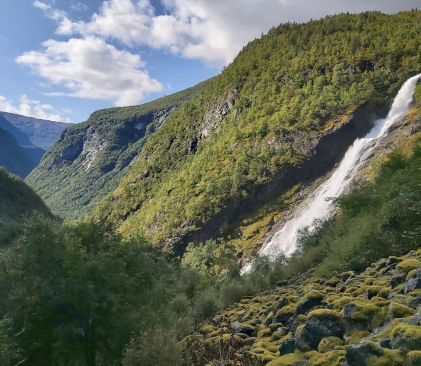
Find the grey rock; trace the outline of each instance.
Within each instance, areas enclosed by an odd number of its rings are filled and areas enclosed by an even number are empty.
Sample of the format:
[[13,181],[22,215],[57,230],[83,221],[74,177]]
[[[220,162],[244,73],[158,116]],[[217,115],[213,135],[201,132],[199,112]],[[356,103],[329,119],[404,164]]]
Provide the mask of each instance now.
[[380,346],[376,347],[376,345],[371,343],[358,343],[360,344],[353,345],[346,348],[346,359],[348,366],[367,366],[367,361],[370,357],[375,356],[380,356],[384,353]]
[[279,349],[280,353],[281,356],[286,354],[293,353],[295,352],[296,348],[296,340],[293,338],[291,338],[286,340],[281,344]]

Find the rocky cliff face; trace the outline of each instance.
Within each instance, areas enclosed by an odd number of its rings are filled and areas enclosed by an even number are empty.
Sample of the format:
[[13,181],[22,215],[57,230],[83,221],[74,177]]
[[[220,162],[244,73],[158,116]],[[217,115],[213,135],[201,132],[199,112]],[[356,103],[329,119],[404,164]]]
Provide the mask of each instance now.
[[195,87],[141,106],[109,109],[93,113],[86,122],[74,125],[63,131],[58,140],[42,160],[40,164],[30,175],[27,180],[46,201],[56,213],[65,218],[80,218],[92,210],[94,206],[116,187],[134,158],[138,155],[150,135],[162,126],[170,113],[184,101],[197,95],[207,83],[202,83]]
[[327,365],[353,366],[376,365],[419,365],[421,360],[421,249],[400,257],[392,257],[381,259],[374,263],[362,273],[347,272],[328,279],[310,277],[303,280],[293,281],[288,285],[282,286],[260,296],[243,298],[239,304],[230,307],[223,313],[211,319],[200,328],[200,332],[188,340],[195,349],[200,351],[197,356],[197,365],[222,358],[225,364],[236,365],[303,366]]

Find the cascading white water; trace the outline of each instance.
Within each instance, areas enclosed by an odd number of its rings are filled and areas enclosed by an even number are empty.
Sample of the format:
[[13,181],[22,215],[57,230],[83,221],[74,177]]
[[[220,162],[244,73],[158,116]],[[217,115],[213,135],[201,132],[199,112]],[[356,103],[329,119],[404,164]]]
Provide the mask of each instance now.
[[[415,88],[421,74],[419,74],[407,80],[402,86],[398,93],[386,118],[377,120],[372,128],[363,138],[359,138],[354,141],[353,145],[349,147],[339,165],[334,171],[330,178],[323,183],[315,190],[313,194],[306,199],[299,206],[293,218],[286,222],[282,228],[274,234],[270,241],[266,242],[260,251],[259,255],[269,257],[269,259],[274,259],[282,253],[289,255],[296,249],[297,238],[300,230],[306,227],[311,231],[314,227],[315,220],[323,220],[329,217],[333,209],[329,199],[339,197],[348,185],[353,179],[361,166],[382,138],[387,135],[389,128],[409,111],[414,94]],[[246,273],[252,268],[252,262],[242,268],[242,273]]]

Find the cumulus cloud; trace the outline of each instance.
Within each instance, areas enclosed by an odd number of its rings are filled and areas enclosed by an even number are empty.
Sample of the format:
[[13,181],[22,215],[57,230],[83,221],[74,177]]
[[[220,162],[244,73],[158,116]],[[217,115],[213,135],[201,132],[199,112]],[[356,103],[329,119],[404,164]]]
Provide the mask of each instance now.
[[151,78],[139,56],[127,51],[141,45],[162,50],[187,58],[200,60],[218,67],[228,64],[247,43],[282,22],[301,22],[340,12],[359,12],[369,10],[378,10],[390,13],[419,6],[419,0],[402,0],[398,1],[380,0],[214,0],[160,0],[162,11],[158,13],[151,0],[104,0],[98,11],[93,14],[88,21],[74,20],[65,12],[55,8],[43,0],[36,0],[33,4],[57,23],[56,34],[70,38],[66,41],[49,40],[44,43],[42,51],[29,51],[16,59],[19,63],[31,66],[33,70],[56,85],[67,88],[66,93],[53,93],[53,95],[67,95],[85,98],[112,100],[119,106],[138,103],[146,93],[163,91],[163,86],[158,81]]
[[[105,0],[98,13],[94,13],[89,22],[74,22],[64,16],[59,19],[59,15],[55,15],[59,21],[57,32],[62,35],[78,34],[85,36],[89,35],[117,39],[129,46],[141,44],[156,48],[163,48],[173,53],[189,58],[197,58],[220,66],[229,63],[245,44],[270,28],[283,22],[294,21],[299,22],[341,12],[357,12],[369,10],[381,10],[387,12],[393,12],[404,9],[410,9],[419,5],[419,0],[403,0],[396,2],[385,0],[355,0],[351,2],[347,0],[205,0],[161,0],[166,14],[157,14],[150,0]],[[46,12],[51,13],[50,7]]]
[[112,45],[106,43],[103,39],[93,36],[88,36],[84,38],[72,38],[66,41],[49,40],[43,43],[43,49],[39,51],[33,51],[27,52],[17,58],[18,63],[30,66],[38,75],[49,80],[52,84],[66,88],[69,92],[49,93],[53,95],[63,95],[75,97],[108,100],[113,100],[117,106],[136,104],[143,99],[145,93],[162,91],[163,87],[159,82],[151,78],[143,68],[144,64],[139,56],[126,51],[119,50]]
[[[5,97],[0,94],[0,111],[18,114],[37,118],[42,119],[65,122],[70,122],[70,117],[64,117],[54,108],[48,104],[44,104],[37,100],[32,100],[27,97],[27,95],[22,95],[19,100],[19,104],[16,106]],[[70,109],[63,112],[69,114],[71,113]]]

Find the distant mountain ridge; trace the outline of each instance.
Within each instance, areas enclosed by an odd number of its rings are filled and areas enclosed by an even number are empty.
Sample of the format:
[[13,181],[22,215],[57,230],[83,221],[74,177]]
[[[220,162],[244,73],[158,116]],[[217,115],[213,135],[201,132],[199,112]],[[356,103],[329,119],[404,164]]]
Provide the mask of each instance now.
[[36,160],[41,158],[44,150],[34,147],[30,147],[26,148],[19,145],[15,137],[5,129],[1,127],[3,118],[0,115],[0,166],[2,166],[9,172],[19,176],[19,177],[24,178],[37,164]]
[[38,167],[25,179],[42,197],[55,212],[65,218],[72,219],[81,217],[92,210],[95,205],[116,188],[132,162],[139,153],[145,143],[153,133],[166,123],[167,118],[183,103],[196,97],[210,84],[209,80],[187,89],[142,105],[100,110],[93,113],[86,122],[75,124],[66,129],[50,150],[46,153]]
[[0,116],[3,116],[9,123],[8,127],[2,124],[0,126],[4,128],[14,135],[20,145],[25,146],[36,146],[41,148],[47,150],[53,145],[63,130],[72,125],[71,123],[58,122],[29,117],[7,112],[0,112]]

